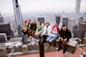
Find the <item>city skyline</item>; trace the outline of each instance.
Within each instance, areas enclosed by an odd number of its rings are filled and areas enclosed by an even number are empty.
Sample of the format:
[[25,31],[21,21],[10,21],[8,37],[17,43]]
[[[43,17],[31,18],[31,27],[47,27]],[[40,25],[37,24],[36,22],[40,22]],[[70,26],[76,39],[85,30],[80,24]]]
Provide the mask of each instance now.
[[[20,8],[21,8],[21,12],[24,14],[25,13],[50,13],[63,12],[61,11],[68,12],[75,12],[76,2],[76,0],[18,0]],[[3,14],[9,14],[7,13],[11,14],[14,14],[14,12],[12,0],[0,0],[0,12]],[[81,5],[80,12],[86,12],[86,0],[81,0]]]

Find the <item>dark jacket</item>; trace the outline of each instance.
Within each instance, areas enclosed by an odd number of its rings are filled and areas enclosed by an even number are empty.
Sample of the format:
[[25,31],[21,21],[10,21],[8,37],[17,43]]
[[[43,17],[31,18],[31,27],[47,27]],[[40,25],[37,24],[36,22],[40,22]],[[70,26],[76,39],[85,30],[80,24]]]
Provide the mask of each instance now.
[[31,23],[30,30],[35,31],[36,31],[37,25],[36,23]]
[[62,37],[64,40],[66,37],[68,42],[69,38],[71,38],[71,33],[69,29],[68,29],[65,31],[64,32],[62,28],[59,32],[61,38]]

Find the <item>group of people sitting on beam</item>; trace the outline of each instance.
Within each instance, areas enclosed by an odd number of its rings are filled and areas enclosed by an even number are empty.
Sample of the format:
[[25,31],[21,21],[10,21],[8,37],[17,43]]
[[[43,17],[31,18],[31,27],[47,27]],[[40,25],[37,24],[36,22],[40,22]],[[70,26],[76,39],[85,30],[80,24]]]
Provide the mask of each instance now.
[[56,46],[57,42],[56,44],[56,39],[57,41],[59,37],[60,39],[58,42],[58,51],[61,49],[63,49],[63,53],[65,53],[67,49],[67,43],[71,37],[71,33],[67,26],[66,25],[62,25],[61,29],[59,29],[59,27],[57,23],[53,24],[51,24],[48,22],[44,23],[40,22],[35,23],[37,22],[35,21],[32,22],[31,20],[25,20],[24,25],[22,31],[24,34],[24,35],[28,35],[28,37],[32,37],[40,39],[42,36],[43,40],[44,43],[49,43],[49,46],[51,46],[53,42],[54,44],[52,45]]

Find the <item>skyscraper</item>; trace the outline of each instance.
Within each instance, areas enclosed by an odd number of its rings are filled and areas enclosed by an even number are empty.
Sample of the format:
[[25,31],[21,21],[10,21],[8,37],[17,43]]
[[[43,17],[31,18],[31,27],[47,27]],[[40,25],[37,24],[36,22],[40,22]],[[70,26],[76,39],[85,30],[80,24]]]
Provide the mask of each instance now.
[[80,11],[80,8],[81,0],[76,0],[76,4],[75,13],[78,15]]
[[14,13],[15,21],[17,26],[22,26],[22,23],[23,21],[21,13],[20,8],[18,4],[18,0],[13,0]]
[[4,23],[4,20],[2,16],[1,17],[1,12],[0,15],[0,23]]
[[79,17],[80,13],[80,10],[81,0],[76,0],[76,6],[75,10],[76,18],[75,16],[76,20],[75,21],[77,22],[74,22],[78,25],[79,25],[79,21],[80,15]]
[[13,0],[14,13],[15,21],[18,32],[18,36],[19,34],[21,37],[22,33],[21,28],[23,24],[23,21],[21,12],[18,2],[18,0]]

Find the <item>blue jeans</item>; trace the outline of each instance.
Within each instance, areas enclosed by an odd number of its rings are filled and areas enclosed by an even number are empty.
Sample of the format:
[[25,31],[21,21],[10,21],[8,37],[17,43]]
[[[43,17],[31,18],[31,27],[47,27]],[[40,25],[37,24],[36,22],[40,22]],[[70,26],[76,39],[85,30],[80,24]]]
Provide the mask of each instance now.
[[51,34],[51,35],[47,37],[47,41],[50,42],[52,42],[56,40],[56,38],[57,40],[59,36],[57,35],[59,34]]

